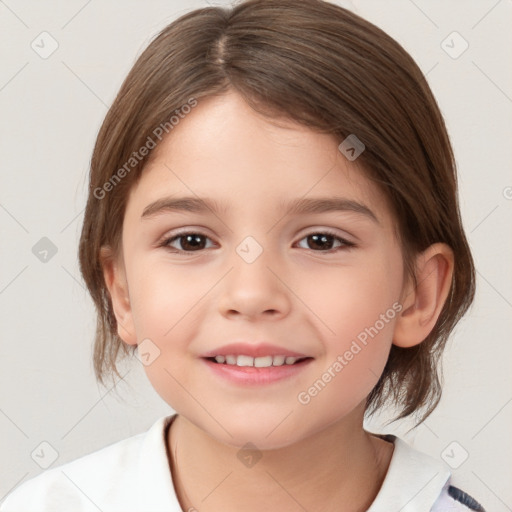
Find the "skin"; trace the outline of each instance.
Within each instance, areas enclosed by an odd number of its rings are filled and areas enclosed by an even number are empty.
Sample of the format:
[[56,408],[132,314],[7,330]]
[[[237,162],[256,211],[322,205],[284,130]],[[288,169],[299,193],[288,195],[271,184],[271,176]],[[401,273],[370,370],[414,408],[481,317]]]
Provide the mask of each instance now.
[[[394,446],[363,430],[364,402],[384,369],[392,343],[405,347],[422,342],[433,327],[449,291],[454,258],[448,245],[436,244],[417,256],[418,287],[405,278],[401,248],[394,234],[394,220],[384,196],[356,164],[348,161],[337,148],[340,141],[290,121],[267,119],[253,111],[239,96],[232,92],[219,97],[205,99],[158,145],[139,182],[131,190],[123,224],[121,252],[115,254],[106,246],[102,252],[103,267],[122,339],[132,345],[149,338],[161,354],[144,369],[155,390],[178,414],[166,439],[172,455],[170,462],[174,484],[183,510],[217,511],[262,510],[365,511],[377,495],[389,465]],[[242,340],[252,342],[265,341],[309,355],[315,359],[299,373],[281,382],[249,388],[225,381],[206,368],[199,356],[226,343]],[[367,326],[372,326],[396,302],[403,308],[306,406],[298,401],[298,394],[312,386]],[[353,210],[292,215],[281,209],[281,202],[299,198],[332,197],[351,199],[371,209],[378,221]],[[224,211],[200,213],[167,211],[142,219],[145,207],[164,196],[207,197],[227,206]],[[253,236],[264,252],[250,264],[235,251],[247,236]],[[236,455],[248,441],[256,446],[262,457],[253,467],[246,467]],[[181,238],[159,247],[179,230],[202,234],[199,251]],[[319,246],[310,237],[328,229],[355,245],[350,247],[332,237]],[[188,254],[170,251],[189,248]]]

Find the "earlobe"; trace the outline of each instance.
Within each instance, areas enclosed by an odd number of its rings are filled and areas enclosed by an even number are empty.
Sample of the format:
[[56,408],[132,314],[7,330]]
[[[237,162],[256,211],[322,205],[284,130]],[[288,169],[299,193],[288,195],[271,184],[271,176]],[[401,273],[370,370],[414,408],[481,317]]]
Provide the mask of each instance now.
[[401,303],[403,307],[395,325],[393,344],[405,348],[419,344],[430,334],[438,319],[450,291],[452,280],[454,261],[453,251],[446,243],[437,243],[430,246],[416,257],[416,285],[409,283],[404,289]]
[[137,345],[135,333],[126,274],[123,263],[120,258],[116,258],[109,246],[103,246],[100,250],[100,260],[106,285],[110,295],[114,314],[116,318],[118,335],[126,343],[132,345]]

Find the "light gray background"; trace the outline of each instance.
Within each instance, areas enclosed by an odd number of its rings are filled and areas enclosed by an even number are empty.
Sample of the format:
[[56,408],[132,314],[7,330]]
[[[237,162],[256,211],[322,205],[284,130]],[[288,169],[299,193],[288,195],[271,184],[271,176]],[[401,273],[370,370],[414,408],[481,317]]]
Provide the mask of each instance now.
[[[158,417],[172,412],[151,387],[138,360],[121,367],[123,374],[129,372],[118,388],[118,394],[98,386],[93,377],[91,357],[95,315],[78,270],[77,247],[85,202],[86,178],[95,135],[128,70],[154,34],[182,13],[207,4],[201,1],[74,0],[49,2],[0,0],[0,156],[0,224],[1,228],[0,299],[1,322],[0,371],[0,500],[18,484],[44,471],[30,455],[45,440],[59,453],[51,468],[147,429]],[[385,415],[368,423],[369,430],[396,433],[420,449],[454,467],[456,482],[494,512],[512,510],[511,471],[512,449],[511,323],[512,293],[511,251],[512,213],[511,139],[512,113],[512,4],[511,0],[451,1],[404,0],[388,1],[339,2],[383,28],[410,52],[426,75],[446,119],[458,163],[462,214],[478,271],[478,289],[475,304],[450,341],[444,360],[445,387],[442,402],[426,423],[407,433],[410,421],[382,428]],[[60,47],[45,60],[30,47],[43,30],[49,32]],[[49,237],[59,251],[44,264],[31,251],[42,237]],[[470,45],[457,59],[445,53],[460,51],[463,41],[449,34],[456,30]]]

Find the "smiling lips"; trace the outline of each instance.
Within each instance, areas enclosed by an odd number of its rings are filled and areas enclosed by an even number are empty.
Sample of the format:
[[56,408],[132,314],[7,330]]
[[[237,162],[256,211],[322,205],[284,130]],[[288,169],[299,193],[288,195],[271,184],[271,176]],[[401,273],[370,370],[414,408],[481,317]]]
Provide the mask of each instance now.
[[277,355],[273,356],[271,355],[253,358],[253,357],[245,355],[218,355],[213,358],[209,358],[211,361],[212,359],[221,364],[234,365],[242,367],[255,367],[262,368],[274,366],[292,365],[299,361],[303,360],[307,358],[300,358],[291,356]]
[[213,350],[203,355],[204,358],[216,363],[241,367],[252,367],[261,368],[276,367],[286,365],[292,365],[299,361],[306,359],[311,359],[311,357],[306,355],[273,345],[265,343],[258,344],[236,343],[232,343]]
[[[304,357],[286,356],[282,354],[253,357],[242,354],[236,355],[228,354],[201,358],[213,374],[228,382],[237,386],[247,386],[253,388],[256,386],[264,386],[283,381],[297,375],[305,369],[315,358],[309,357]],[[217,362],[217,358],[220,361],[224,360],[224,362]]]

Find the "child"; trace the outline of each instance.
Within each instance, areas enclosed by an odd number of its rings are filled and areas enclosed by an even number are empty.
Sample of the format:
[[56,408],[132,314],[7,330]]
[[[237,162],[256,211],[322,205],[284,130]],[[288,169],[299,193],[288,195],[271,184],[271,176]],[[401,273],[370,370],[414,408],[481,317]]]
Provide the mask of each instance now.
[[3,512],[26,511],[300,511],[484,511],[476,500],[452,484],[450,473],[440,461],[421,453],[396,436],[373,434],[362,428],[365,415],[395,403],[402,418],[417,414],[421,423],[436,406],[441,392],[436,366],[449,334],[474,298],[474,268],[458,209],[454,158],[442,116],[421,71],[401,46],[373,25],[341,7],[319,0],[248,0],[230,9],[208,7],[190,12],[164,29],[142,54],[127,77],[100,130],[92,158],[88,198],[79,250],[81,271],[99,313],[93,361],[99,382],[116,373],[117,356],[137,353],[155,390],[177,413],[159,419],[150,430],[48,471],[16,488],[0,508]]

